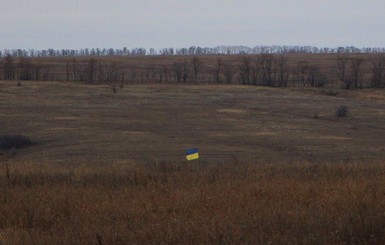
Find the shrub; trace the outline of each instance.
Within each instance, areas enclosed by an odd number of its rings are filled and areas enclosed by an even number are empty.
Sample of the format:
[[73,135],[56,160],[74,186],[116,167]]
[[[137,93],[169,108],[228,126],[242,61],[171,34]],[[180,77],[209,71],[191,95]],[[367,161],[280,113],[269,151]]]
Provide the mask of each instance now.
[[20,135],[0,135],[0,149],[7,150],[14,148],[18,149],[27,147],[32,145],[32,142],[28,137]]
[[346,117],[348,113],[348,107],[344,105],[343,105],[339,107],[336,112],[336,116],[339,117]]
[[326,91],[323,91],[324,94],[328,96],[337,96],[338,95],[338,91],[331,89],[330,89]]

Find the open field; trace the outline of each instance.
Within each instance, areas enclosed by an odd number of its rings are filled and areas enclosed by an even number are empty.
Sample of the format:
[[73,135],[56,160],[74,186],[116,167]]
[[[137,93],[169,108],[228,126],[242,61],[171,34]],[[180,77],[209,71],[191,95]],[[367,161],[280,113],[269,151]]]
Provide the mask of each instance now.
[[[35,144],[27,149],[2,151],[0,157],[0,244],[153,244],[166,243],[193,244],[266,243],[381,244],[385,243],[385,132],[385,90],[338,91],[338,96],[328,96],[320,90],[278,89],[250,86],[178,85],[137,85],[118,87],[116,93],[108,85],[86,85],[79,83],[47,82],[22,82],[20,87],[15,81],[0,82],[0,135],[17,134],[29,136]],[[184,151],[193,147],[200,148],[201,161],[185,162]],[[347,117],[336,117],[335,112],[340,105],[346,105],[349,110]]]
[[[311,161],[330,161],[384,159],[385,155],[385,117],[384,110],[385,90],[340,91],[339,96],[327,96],[322,94],[320,90],[286,90],[246,86],[126,86],[113,93],[111,86],[93,86],[74,83],[51,83],[25,82],[19,87],[13,82],[2,82],[0,86],[0,107],[1,111],[0,134],[20,134],[28,136],[38,144],[19,153],[13,158],[21,160],[58,162],[71,164],[88,163],[93,164],[126,160],[138,162],[184,161],[184,151],[189,148],[199,147],[203,162],[208,161],[222,162],[235,156],[244,162],[268,162],[306,160]],[[350,114],[344,118],[339,118],[334,115],[340,105],[347,105]],[[313,116],[318,113],[318,119]]]

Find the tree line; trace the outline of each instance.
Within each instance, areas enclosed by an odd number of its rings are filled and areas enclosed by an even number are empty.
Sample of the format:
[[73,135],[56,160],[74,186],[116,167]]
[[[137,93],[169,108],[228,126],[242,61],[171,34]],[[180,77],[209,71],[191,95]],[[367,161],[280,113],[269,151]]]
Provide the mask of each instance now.
[[332,56],[332,60],[327,69],[305,59],[293,60],[291,55],[275,54],[242,55],[228,60],[226,55],[210,56],[210,58],[199,56],[184,56],[174,57],[165,62],[150,58],[146,59],[131,59],[131,63],[118,62],[113,59],[106,59],[94,57],[90,58],[80,58],[76,57],[59,59],[54,62],[45,59],[26,57],[15,57],[8,55],[0,59],[0,80],[27,80],[46,81],[50,80],[73,81],[80,81],[90,83],[175,83],[179,84],[188,83],[237,84],[276,87],[342,87],[348,89],[369,88],[385,88],[385,54],[370,55],[354,55],[346,53],[341,53]]
[[292,54],[296,53],[311,54],[331,54],[348,53],[352,54],[363,53],[385,53],[385,48],[380,48],[368,47],[358,48],[353,46],[330,48],[325,47],[321,48],[312,46],[281,46],[277,45],[269,46],[260,46],[251,47],[245,46],[228,46],[206,47],[193,46],[186,48],[166,48],[156,49],[152,48],[148,49],[144,48],[136,48],[130,49],[126,47],[120,49],[106,48],[64,49],[45,49],[41,50],[31,49],[27,50],[23,49],[10,49],[0,50],[0,57],[5,57],[9,55],[16,57],[82,57],[113,56],[164,56],[199,55],[241,55],[264,54]]

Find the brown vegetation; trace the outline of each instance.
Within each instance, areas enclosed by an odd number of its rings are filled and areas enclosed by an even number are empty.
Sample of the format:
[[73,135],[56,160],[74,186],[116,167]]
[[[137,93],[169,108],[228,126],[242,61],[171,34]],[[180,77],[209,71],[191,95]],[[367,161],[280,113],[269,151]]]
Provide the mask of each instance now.
[[385,164],[381,163],[350,163],[316,164],[302,163],[261,165],[241,163],[235,158],[231,163],[201,165],[197,162],[153,165],[138,165],[125,162],[109,163],[105,166],[79,165],[66,166],[41,163],[18,163],[1,167],[0,243],[9,244],[177,244],[238,244],[242,243],[269,244],[383,244],[385,240],[385,188],[383,184]]
[[[1,81],[0,85],[1,135],[18,134],[28,136],[35,144],[27,149],[0,151],[0,244],[208,244],[286,243],[299,244],[383,244],[385,240],[385,187],[383,183],[385,176],[385,137],[384,90],[337,90],[333,94],[329,90],[305,89],[281,89],[251,86],[227,85],[140,85],[124,86],[94,85],[70,82],[35,82],[23,81],[19,87],[15,81]],[[200,161],[188,162],[184,160],[184,151],[190,147],[199,147],[201,156]],[[340,105],[345,105],[350,109],[347,117],[337,117],[335,113]]]

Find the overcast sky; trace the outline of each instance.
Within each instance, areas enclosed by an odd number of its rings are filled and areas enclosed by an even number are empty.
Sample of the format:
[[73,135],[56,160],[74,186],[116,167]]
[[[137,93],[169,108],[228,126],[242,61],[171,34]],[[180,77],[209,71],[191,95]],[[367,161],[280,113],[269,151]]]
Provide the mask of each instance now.
[[145,47],[150,48],[202,46],[233,45],[308,45],[322,47],[354,46],[361,47],[385,47],[385,0],[238,0],[64,0],[0,0],[1,5],[0,16],[0,49],[29,48],[42,49],[52,48],[56,49]]

